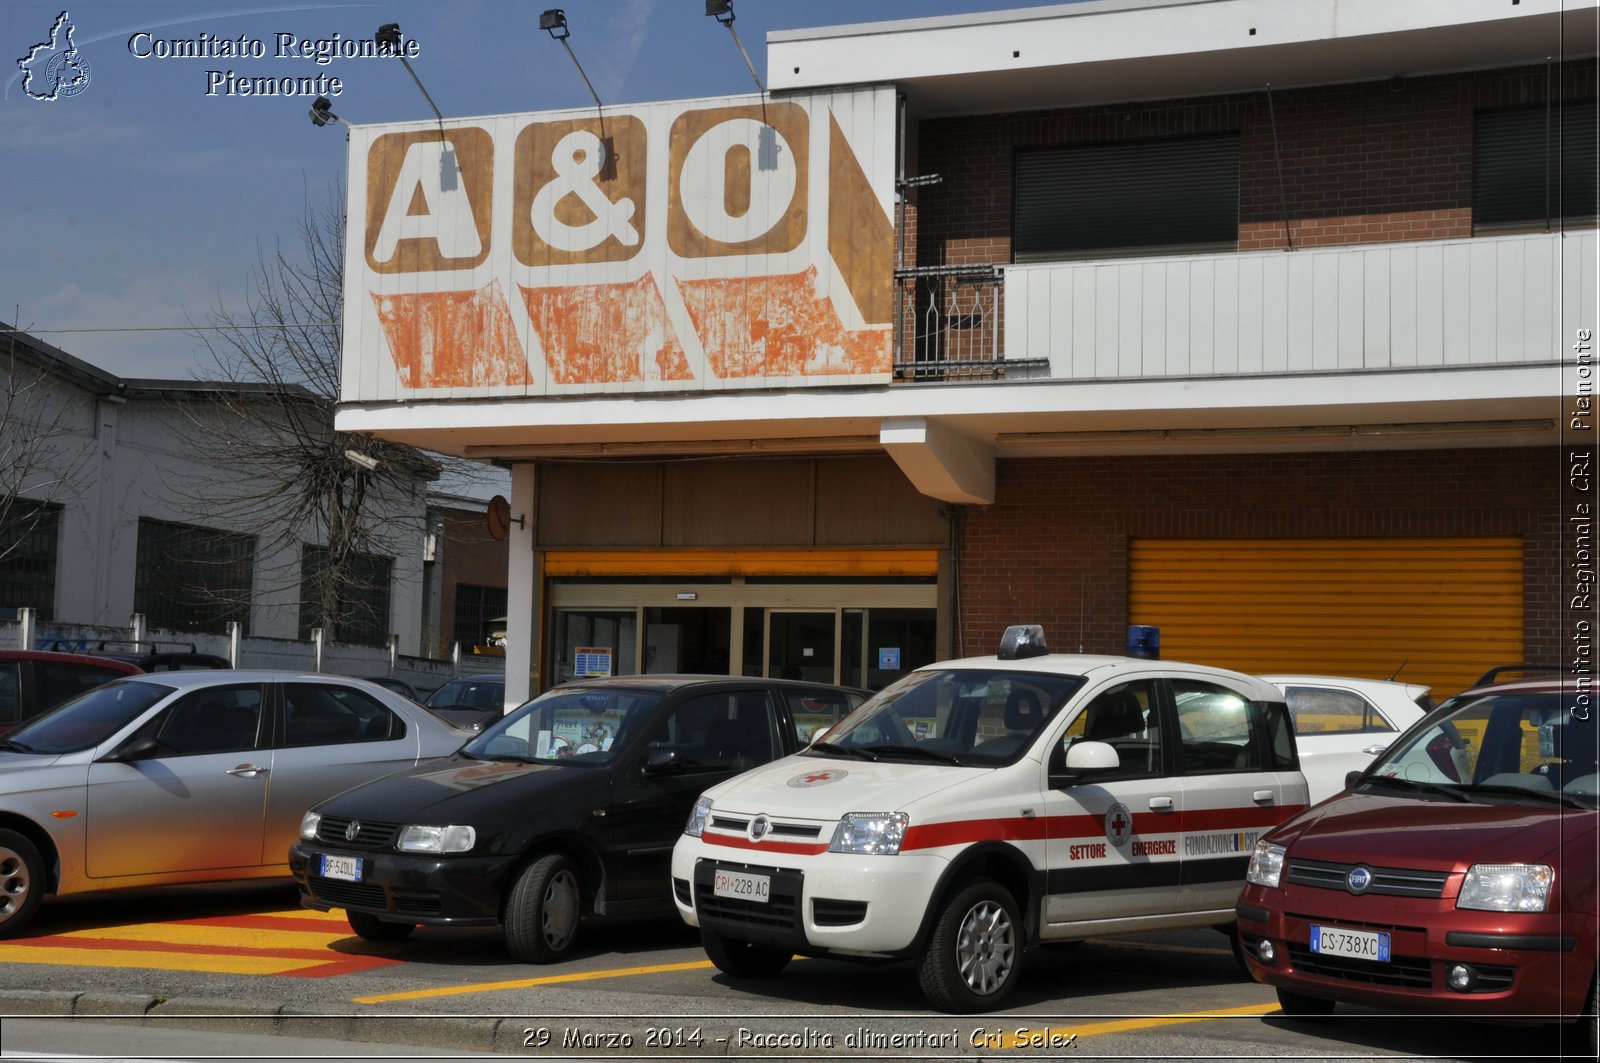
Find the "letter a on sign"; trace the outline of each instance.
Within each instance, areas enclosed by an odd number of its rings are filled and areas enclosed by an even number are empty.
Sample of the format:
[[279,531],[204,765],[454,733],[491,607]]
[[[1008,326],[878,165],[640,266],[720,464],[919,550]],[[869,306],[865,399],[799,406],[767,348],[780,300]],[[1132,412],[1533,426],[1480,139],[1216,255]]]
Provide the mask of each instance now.
[[[487,258],[490,226],[490,174],[493,147],[487,132],[474,127],[449,130],[449,151],[437,132],[429,131],[384,135],[375,140],[368,156],[368,203],[366,250],[369,267],[380,273],[419,272],[472,268]],[[457,168],[450,181],[443,178],[446,169]]]

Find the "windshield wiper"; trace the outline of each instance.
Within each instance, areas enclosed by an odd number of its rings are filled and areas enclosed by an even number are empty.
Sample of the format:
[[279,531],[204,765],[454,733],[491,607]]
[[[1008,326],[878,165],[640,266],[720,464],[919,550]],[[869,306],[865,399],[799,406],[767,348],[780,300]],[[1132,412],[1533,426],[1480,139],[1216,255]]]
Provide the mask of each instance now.
[[958,756],[917,746],[889,745],[876,745],[868,748],[871,752],[884,756],[897,756],[904,755],[935,760],[940,762],[958,766],[965,766],[964,762]]
[[1463,803],[1468,802],[1469,798],[1459,789],[1432,783],[1412,781],[1398,776],[1373,775],[1360,780],[1365,784],[1380,784],[1409,789],[1446,796]]
[[1552,791],[1548,792],[1528,789],[1504,784],[1477,784],[1468,788],[1469,793],[1484,793],[1534,799],[1546,803],[1551,803],[1573,808],[1586,809],[1590,807],[1570,795]]
[[11,740],[0,740],[0,750],[8,750],[26,753],[30,753],[34,751],[32,746]]
[[825,741],[819,741],[811,744],[806,751],[812,751],[857,757],[877,762],[880,758],[876,753],[866,748],[848,747]]

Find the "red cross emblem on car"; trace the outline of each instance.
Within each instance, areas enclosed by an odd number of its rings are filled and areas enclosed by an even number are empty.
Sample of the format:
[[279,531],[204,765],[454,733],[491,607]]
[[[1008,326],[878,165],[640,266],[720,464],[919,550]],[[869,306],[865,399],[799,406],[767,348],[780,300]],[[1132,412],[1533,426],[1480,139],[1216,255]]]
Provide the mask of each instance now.
[[843,769],[831,769],[794,776],[787,781],[789,787],[800,788],[821,785],[837,781],[845,777],[850,773]]
[[1122,846],[1131,835],[1132,819],[1130,810],[1119,802],[1111,805],[1107,812],[1104,820],[1106,837],[1116,846]]

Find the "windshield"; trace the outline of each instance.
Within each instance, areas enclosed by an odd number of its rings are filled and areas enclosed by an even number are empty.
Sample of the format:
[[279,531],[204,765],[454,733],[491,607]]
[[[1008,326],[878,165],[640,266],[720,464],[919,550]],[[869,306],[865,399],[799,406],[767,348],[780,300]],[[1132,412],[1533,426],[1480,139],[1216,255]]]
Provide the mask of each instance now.
[[538,762],[608,763],[620,750],[621,744],[632,740],[635,731],[663,696],[659,692],[583,687],[563,688],[557,687],[502,718],[467,743],[460,751],[467,756],[491,760],[505,759]]
[[498,677],[460,677],[447,682],[435,690],[424,704],[431,709],[462,708],[486,711],[491,709],[500,710],[503,706],[505,691],[505,681]]
[[931,759],[973,766],[996,766],[1017,760],[1083,682],[1084,677],[984,669],[931,669],[913,672],[890,686],[823,735],[808,751],[815,754],[869,757],[875,759]]
[[1406,732],[1367,772],[1368,779],[1400,780],[1424,788],[1439,787],[1469,797],[1523,796],[1548,800],[1553,794],[1593,808],[1600,790],[1600,769],[1597,765],[1596,722],[1588,706],[1579,702],[1579,694],[1522,690],[1456,697]]
[[0,736],[0,750],[41,754],[62,754],[92,748],[110,737],[159,701],[174,692],[173,688],[144,680],[117,680],[93,689],[23,726]]

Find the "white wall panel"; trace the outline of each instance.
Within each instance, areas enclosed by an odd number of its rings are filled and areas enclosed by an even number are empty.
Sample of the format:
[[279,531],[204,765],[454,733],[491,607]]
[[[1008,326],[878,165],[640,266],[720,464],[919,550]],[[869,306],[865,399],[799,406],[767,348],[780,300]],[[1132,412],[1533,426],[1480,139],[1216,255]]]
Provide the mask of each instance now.
[[[1096,379],[1539,363],[1562,360],[1564,347],[1581,327],[1596,330],[1600,235],[1593,229],[1564,234],[1538,234],[1294,251],[1012,266],[1007,269],[1007,301],[1024,291],[1025,316],[1008,306],[1007,359],[1049,357],[1054,377]],[[1061,321],[1062,308],[1070,308],[1070,327]]]

